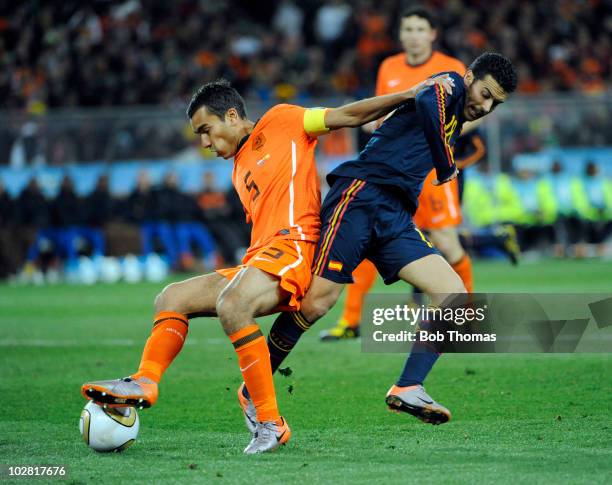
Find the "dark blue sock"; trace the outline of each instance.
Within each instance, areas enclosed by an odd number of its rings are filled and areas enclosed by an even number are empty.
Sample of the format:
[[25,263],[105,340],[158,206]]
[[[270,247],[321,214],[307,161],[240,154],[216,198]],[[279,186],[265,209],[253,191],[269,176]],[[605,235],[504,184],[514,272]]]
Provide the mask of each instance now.
[[[433,366],[439,357],[440,354],[434,343],[424,343],[417,340],[414,344],[405,364],[401,375],[396,383],[397,387],[404,387],[416,385],[422,385],[425,379],[431,370]],[[429,331],[433,330],[433,323],[429,321],[422,321],[419,325],[419,331]]]
[[[279,314],[270,330],[268,338],[268,343],[272,372],[274,373],[295,346],[304,332],[310,327],[311,323],[306,320],[300,312],[284,312]],[[245,385],[243,388],[243,395],[249,399],[249,394]]]
[[422,385],[426,377],[439,357],[439,353],[431,351],[424,351],[420,349],[416,351],[413,349],[407,359],[402,373],[396,383],[397,387],[404,387],[416,385]]
[[419,306],[425,304],[425,295],[419,288],[415,287],[413,287],[412,293],[412,297],[414,304],[419,305]]

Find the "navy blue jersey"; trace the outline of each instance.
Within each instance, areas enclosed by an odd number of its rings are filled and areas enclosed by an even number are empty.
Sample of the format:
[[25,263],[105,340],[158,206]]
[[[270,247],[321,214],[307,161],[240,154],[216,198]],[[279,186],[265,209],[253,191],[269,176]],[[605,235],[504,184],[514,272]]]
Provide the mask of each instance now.
[[401,198],[408,202],[409,208],[413,213],[418,205],[418,197],[421,192],[423,181],[434,166],[439,180],[447,179],[455,170],[452,147],[460,132],[465,119],[463,113],[466,91],[463,79],[458,73],[449,72],[454,82],[453,92],[449,95],[440,85],[436,84],[421,91],[415,99],[401,105],[373,134],[371,139],[355,160],[345,162],[330,173],[327,178],[330,185],[339,177],[346,177],[363,180],[384,186],[394,192],[399,192]]

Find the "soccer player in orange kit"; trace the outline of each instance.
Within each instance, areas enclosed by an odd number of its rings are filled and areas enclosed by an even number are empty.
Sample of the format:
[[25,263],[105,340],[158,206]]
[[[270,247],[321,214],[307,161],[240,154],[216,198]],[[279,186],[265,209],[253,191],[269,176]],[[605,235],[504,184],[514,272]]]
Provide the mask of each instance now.
[[[461,61],[432,49],[437,36],[436,20],[431,12],[423,7],[408,7],[402,14],[399,35],[404,52],[389,57],[382,62],[378,72],[375,96],[398,92],[423,81],[434,74],[445,71],[454,71],[463,76],[467,68]],[[432,184],[436,172],[432,170],[423,184],[423,188],[419,198],[419,206],[413,220],[417,227],[427,232],[430,240],[448,261],[461,278],[467,290],[471,292],[473,288],[471,260],[461,245],[456,228],[461,222],[461,215],[457,180],[438,186]],[[377,273],[373,263],[366,259],[356,269],[353,274],[354,283],[348,286],[342,315],[335,327],[321,332],[321,339],[325,341],[358,337],[362,307],[366,295],[374,283]]]
[[283,104],[272,107],[255,123],[247,118],[244,100],[226,81],[208,83],[195,92],[187,111],[194,132],[200,136],[202,145],[226,159],[234,158],[233,182],[252,226],[251,243],[241,266],[222,270],[168,285],[156,298],[153,329],[144,349],[138,371],[127,378],[84,383],[80,391],[86,398],[113,407],[137,406],[150,407],[157,401],[158,384],[163,374],[183,347],[191,318],[217,315],[237,354],[240,369],[255,409],[256,421],[246,422],[254,436],[244,452],[250,454],[272,451],[289,440],[291,433],[277,406],[268,346],[254,318],[283,310],[297,311],[312,279],[311,265],[320,230],[320,191],[314,156],[318,136],[334,129],[358,126],[384,116],[405,102],[413,100],[419,90],[437,83],[450,93],[453,88],[445,75],[400,93],[367,99],[332,109],[306,109],[298,106]]

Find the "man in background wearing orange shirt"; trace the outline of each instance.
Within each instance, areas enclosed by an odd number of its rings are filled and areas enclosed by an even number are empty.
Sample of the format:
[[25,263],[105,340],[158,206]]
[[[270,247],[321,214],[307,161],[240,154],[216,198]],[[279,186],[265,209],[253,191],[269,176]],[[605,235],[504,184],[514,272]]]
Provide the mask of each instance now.
[[[389,57],[382,62],[378,72],[376,87],[376,96],[402,91],[424,80],[437,73],[445,71],[454,71],[463,76],[467,68],[461,61],[432,49],[437,36],[437,23],[432,13],[424,7],[409,7],[402,14],[399,35],[404,51]],[[423,184],[423,188],[419,198],[419,206],[414,217],[415,225],[428,233],[429,239],[448,261],[461,278],[468,292],[472,292],[473,288],[471,260],[460,243],[457,228],[461,221],[461,216],[457,179],[443,185],[435,186],[431,183],[436,177],[433,169]],[[337,340],[343,338],[359,337],[359,325],[364,298],[374,283],[377,273],[374,265],[368,260],[364,260],[356,269],[353,274],[354,283],[348,286],[343,313],[336,326],[321,333],[321,340]],[[465,168],[457,163],[459,169]]]

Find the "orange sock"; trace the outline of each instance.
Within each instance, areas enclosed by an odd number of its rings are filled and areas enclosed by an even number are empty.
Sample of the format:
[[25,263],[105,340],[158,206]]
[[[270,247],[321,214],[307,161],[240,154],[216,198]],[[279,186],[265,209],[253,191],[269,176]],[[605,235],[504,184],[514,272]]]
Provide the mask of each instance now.
[[358,326],[361,319],[362,308],[365,297],[375,281],[377,273],[376,267],[368,260],[364,260],[355,270],[353,273],[354,284],[348,285],[347,295],[345,301],[343,313],[341,319],[347,322],[350,327],[354,327]]
[[155,317],[151,335],[147,341],[143,352],[138,372],[131,377],[135,378],[142,377],[146,377],[158,383],[161,379],[162,375],[178,354],[182,348],[188,332],[188,320],[186,316],[182,314],[174,312],[160,312]]
[[254,323],[229,336],[238,357],[239,366],[245,383],[255,407],[259,422],[272,421],[278,421],[280,417],[277,405],[273,380],[268,346],[258,325]]
[[468,293],[473,293],[473,284],[472,265],[470,257],[466,254],[460,260],[452,265],[452,267],[462,280],[466,289]]

